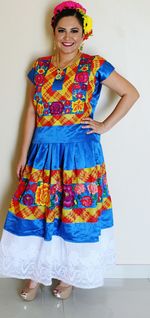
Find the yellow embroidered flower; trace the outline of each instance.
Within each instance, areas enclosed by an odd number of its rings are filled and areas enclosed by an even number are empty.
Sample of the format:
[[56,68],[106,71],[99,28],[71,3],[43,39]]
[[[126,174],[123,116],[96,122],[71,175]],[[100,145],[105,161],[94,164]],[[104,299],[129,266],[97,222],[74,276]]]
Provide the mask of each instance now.
[[76,102],[72,102],[72,106],[73,112],[83,111],[84,109],[84,103],[82,101],[78,100]]
[[42,115],[44,110],[44,106],[43,105],[38,103],[37,107],[37,111],[39,115]]
[[50,196],[49,185],[46,183],[42,183],[41,185],[37,187],[35,198],[35,202],[39,205],[45,206],[49,207],[50,203]]
[[86,15],[84,15],[84,33],[86,34],[91,32],[92,30],[92,18],[90,16]]

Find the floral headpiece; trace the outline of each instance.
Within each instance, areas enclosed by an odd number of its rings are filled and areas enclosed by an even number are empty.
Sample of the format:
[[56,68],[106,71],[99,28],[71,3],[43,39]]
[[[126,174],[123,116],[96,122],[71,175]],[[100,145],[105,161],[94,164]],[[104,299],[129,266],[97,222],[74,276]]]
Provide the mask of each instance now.
[[59,13],[66,9],[74,9],[79,12],[80,12],[81,16],[82,14],[83,19],[83,23],[84,39],[88,39],[89,36],[93,35],[92,24],[92,18],[90,16],[86,15],[86,9],[80,4],[76,2],[72,1],[65,1],[57,5],[54,9],[53,16],[51,22],[51,24],[54,30],[55,20],[56,18]]

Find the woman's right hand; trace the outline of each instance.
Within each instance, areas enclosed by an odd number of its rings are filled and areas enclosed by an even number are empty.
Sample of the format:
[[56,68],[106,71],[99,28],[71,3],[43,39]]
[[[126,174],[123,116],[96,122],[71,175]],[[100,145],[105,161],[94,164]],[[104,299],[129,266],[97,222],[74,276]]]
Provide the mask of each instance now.
[[26,162],[27,158],[26,156],[21,156],[21,157],[17,165],[17,169],[16,170],[18,179],[20,180],[22,177]]

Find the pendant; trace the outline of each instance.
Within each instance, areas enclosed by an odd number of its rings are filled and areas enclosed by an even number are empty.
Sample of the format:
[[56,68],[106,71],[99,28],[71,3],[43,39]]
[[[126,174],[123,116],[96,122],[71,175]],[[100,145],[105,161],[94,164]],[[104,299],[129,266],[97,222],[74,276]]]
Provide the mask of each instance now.
[[62,75],[59,73],[57,73],[56,78],[58,80],[62,79]]
[[64,71],[60,69],[57,69],[56,79],[58,80],[62,79],[63,75],[64,75]]

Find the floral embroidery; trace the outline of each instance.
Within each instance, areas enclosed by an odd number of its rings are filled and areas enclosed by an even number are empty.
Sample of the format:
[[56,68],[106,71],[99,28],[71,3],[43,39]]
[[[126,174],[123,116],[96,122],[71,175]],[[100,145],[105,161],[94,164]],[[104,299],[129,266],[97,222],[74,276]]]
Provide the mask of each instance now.
[[88,72],[80,72],[76,74],[75,79],[76,81],[82,83],[80,82],[84,83],[87,82],[88,78],[89,77]]
[[72,102],[72,106],[73,112],[77,112],[85,110],[84,109],[84,102],[79,100],[75,101],[77,102]]
[[76,186],[75,184],[74,191],[78,194],[80,194],[84,192],[85,191],[85,187],[84,184],[77,184]]
[[51,114],[59,114],[63,112],[64,106],[62,102],[53,102],[50,106],[50,110]]
[[94,183],[92,183],[87,186],[87,187],[90,193],[93,194],[97,193],[98,192],[98,188],[96,184]]
[[69,207],[73,206],[74,204],[74,193],[72,189],[72,186],[68,185],[64,185],[63,201],[64,206]]
[[50,202],[50,196],[49,185],[46,183],[42,183],[41,185],[37,187],[35,198],[35,202],[40,205],[44,206],[48,206],[49,208]]
[[86,206],[91,206],[92,204],[92,198],[89,196],[83,196],[85,197],[81,198],[81,201],[82,205],[88,207]]
[[28,206],[31,206],[33,204],[34,200],[33,196],[31,194],[27,194],[23,196],[23,203]]
[[44,110],[44,106],[42,104],[38,103],[38,114],[41,115],[43,114]]
[[44,75],[40,74],[37,74],[35,77],[35,81],[36,85],[42,85],[44,82]]

